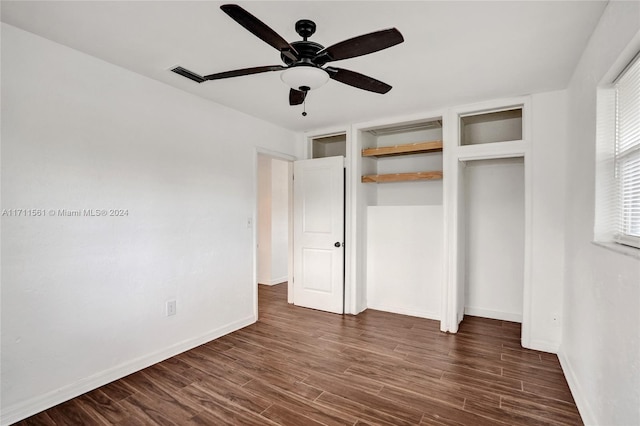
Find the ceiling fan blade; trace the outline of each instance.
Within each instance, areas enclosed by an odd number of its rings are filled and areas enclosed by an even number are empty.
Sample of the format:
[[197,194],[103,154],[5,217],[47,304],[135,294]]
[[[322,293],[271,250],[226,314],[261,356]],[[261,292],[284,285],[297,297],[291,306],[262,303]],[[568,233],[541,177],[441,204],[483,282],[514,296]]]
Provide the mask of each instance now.
[[382,30],[352,38],[322,49],[312,61],[317,64],[323,64],[327,62],[346,59],[364,55],[388,48],[403,42],[404,39],[401,33],[394,28]]
[[268,44],[280,51],[280,52],[294,61],[298,59],[298,52],[284,39],[272,29],[240,6],[233,4],[227,4],[220,7],[225,13],[250,32]]
[[324,69],[329,73],[330,78],[345,84],[361,89],[377,93],[384,94],[391,90],[392,86],[368,76],[352,71],[344,69],[332,67],[328,67]]
[[294,89],[290,89],[289,97],[289,101],[290,105],[299,105],[303,103],[305,99],[308,92]]
[[265,66],[248,68],[229,71],[207,75],[203,77],[202,76],[203,80],[214,80],[235,77],[254,74],[272,71],[277,71],[286,69],[286,66],[274,65],[272,66]]

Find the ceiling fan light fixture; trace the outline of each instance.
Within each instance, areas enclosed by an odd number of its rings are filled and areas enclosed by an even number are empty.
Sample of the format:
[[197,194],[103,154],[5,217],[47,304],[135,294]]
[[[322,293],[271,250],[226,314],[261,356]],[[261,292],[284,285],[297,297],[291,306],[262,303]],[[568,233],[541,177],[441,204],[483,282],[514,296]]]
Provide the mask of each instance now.
[[309,88],[306,90],[312,90],[320,87],[326,83],[329,79],[329,74],[324,70],[318,67],[312,66],[295,66],[287,69],[281,73],[281,80],[291,88],[297,90],[301,90],[301,87]]

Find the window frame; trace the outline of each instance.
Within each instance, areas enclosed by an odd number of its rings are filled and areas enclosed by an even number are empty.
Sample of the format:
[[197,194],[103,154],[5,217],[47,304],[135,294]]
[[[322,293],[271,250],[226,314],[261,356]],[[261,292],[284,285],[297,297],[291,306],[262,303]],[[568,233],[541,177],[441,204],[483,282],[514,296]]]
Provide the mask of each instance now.
[[[640,129],[640,112],[636,115],[633,108],[631,112],[620,107],[620,84],[626,82],[625,77],[634,78],[634,87],[626,89],[633,91],[632,96],[640,100],[640,53],[639,51],[613,81],[613,87],[615,98],[615,120],[614,124],[615,134],[613,138],[613,162],[615,189],[616,228],[613,234],[613,242],[640,249],[640,235],[630,234],[632,227],[640,227],[640,218],[629,218],[631,211],[625,211],[625,195],[632,193],[637,196],[640,192],[640,167],[637,163],[640,159],[640,134],[630,138],[621,135],[620,127],[622,122],[627,125],[630,121],[635,129]],[[624,167],[631,167],[638,170],[632,170],[633,184],[630,188],[625,188],[625,178]],[[636,165],[629,165],[628,162],[636,162]],[[629,95],[625,92],[624,97]],[[622,113],[626,115],[621,117]]]

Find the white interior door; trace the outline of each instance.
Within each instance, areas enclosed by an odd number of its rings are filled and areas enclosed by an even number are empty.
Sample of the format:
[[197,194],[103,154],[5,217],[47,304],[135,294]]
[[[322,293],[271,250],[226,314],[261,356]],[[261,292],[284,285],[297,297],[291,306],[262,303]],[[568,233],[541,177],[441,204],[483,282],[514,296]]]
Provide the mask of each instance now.
[[344,250],[343,246],[344,230],[344,163],[343,156],[298,161],[294,163],[294,294],[293,300],[295,305],[336,313],[343,313],[344,277]]

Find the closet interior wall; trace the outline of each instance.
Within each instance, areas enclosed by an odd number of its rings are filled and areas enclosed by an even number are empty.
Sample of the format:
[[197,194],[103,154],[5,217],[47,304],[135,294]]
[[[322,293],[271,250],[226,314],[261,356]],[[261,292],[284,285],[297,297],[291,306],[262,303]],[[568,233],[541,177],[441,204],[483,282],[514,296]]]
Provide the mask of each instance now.
[[524,261],[524,161],[522,157],[471,161],[466,162],[463,179],[465,207],[463,212],[465,223],[465,275],[464,310],[466,315],[470,315],[517,322],[522,322]]

